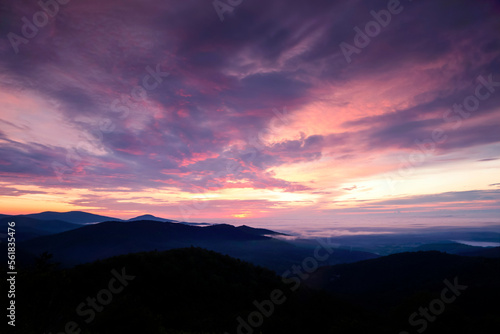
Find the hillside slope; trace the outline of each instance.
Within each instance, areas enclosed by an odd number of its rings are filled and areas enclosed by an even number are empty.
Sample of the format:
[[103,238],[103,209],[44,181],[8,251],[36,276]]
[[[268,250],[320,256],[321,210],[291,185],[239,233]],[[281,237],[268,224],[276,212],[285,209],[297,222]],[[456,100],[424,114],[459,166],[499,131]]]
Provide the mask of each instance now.
[[[17,297],[18,309],[18,331],[24,333],[60,333],[68,322],[73,322],[85,333],[237,333],[238,317],[248,323],[248,315],[257,310],[254,301],[258,303],[269,300],[272,292],[279,289],[282,293],[272,313],[268,303],[266,307],[270,314],[257,328],[265,333],[329,333],[331,328],[344,331],[346,322],[352,330],[367,331],[370,327],[361,320],[368,318],[361,310],[327,296],[304,290],[293,293],[273,272],[223,255],[197,248],[190,248],[159,252],[139,253],[116,257],[60,271],[52,269],[50,265],[39,264],[37,269],[21,273],[18,279],[23,288]],[[111,294],[109,304],[102,289],[119,291]],[[87,301],[93,297],[98,312],[93,311]]]
[[[163,250],[195,246],[209,249],[267,267],[279,273],[287,269],[293,264],[301,262],[304,258],[313,254],[313,249],[298,247],[289,243],[262,235],[262,230],[256,229],[235,227],[231,225],[217,225],[202,227],[175,223],[151,221],[134,221],[132,222],[106,222],[87,226],[67,232],[46,236],[20,243],[19,247],[27,252],[37,255],[46,251],[53,254],[55,259],[67,266],[103,259],[112,256],[144,251]],[[342,263],[376,257],[369,253],[337,250],[328,260],[327,264]]]

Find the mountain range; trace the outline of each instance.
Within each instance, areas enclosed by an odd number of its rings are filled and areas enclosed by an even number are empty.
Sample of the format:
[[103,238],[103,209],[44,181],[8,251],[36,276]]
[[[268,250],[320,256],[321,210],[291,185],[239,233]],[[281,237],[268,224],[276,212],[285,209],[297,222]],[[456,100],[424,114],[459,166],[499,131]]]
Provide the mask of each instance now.
[[[201,247],[222,253],[266,267],[280,273],[311,255],[319,242],[313,239],[283,239],[284,234],[272,230],[255,228],[243,225],[236,227],[231,225],[181,222],[147,214],[125,220],[78,211],[62,213],[51,212],[14,216],[0,215],[0,228],[6,232],[8,222],[12,220],[16,222],[16,236],[21,263],[32,262],[35,257],[45,252],[53,254],[55,260],[66,266],[72,266],[122,254],[156,250],[160,251],[191,246]],[[434,250],[453,254],[471,256],[498,257],[499,250],[491,247],[486,248],[466,245],[448,240],[452,237],[456,239],[465,239],[472,235],[482,240],[500,240],[500,234],[493,232],[482,232],[462,230],[453,232],[440,230],[435,232],[404,234],[345,236],[329,238],[336,246],[335,252],[323,265],[332,265],[376,258],[385,255],[409,251]],[[6,239],[6,234],[1,234],[0,241]]]
[[[284,270],[294,263],[299,263],[303,258],[312,255],[312,249],[308,247],[299,247],[290,243],[270,237],[279,233],[263,229],[256,229],[246,226],[237,227],[225,224],[200,227],[176,223],[153,221],[112,221],[89,225],[63,232],[44,236],[20,242],[17,246],[24,251],[33,254],[48,252],[54,255],[54,259],[67,266],[89,262],[117,255],[145,251],[164,250],[194,246],[206,248],[279,271]],[[329,260],[329,264],[350,262],[377,257],[373,253],[357,252],[339,250]]]
[[[425,330],[427,334],[446,333],[496,332],[500,327],[498,303],[500,296],[500,247],[476,247],[453,241],[472,239],[493,244],[498,235],[491,231],[487,232],[466,229],[450,231],[442,230],[384,235],[364,235],[333,237],[326,239],[292,239],[287,235],[272,230],[225,224],[188,223],[146,215],[124,220],[81,212],[45,213],[16,216],[0,215],[0,227],[6,232],[9,220],[16,223],[16,259],[20,289],[16,294],[20,305],[18,322],[20,332],[61,332],[71,319],[86,333],[134,332],[200,334],[221,333],[412,333]],[[112,297],[114,301],[96,314],[96,320],[89,323],[78,317],[78,307],[92,295],[103,301],[103,288],[110,285],[110,277],[130,277],[130,284],[120,293]],[[451,283],[464,291],[435,322],[419,317],[419,327],[409,320],[417,312],[438,302]],[[276,290],[284,294],[283,304],[268,304]],[[265,315],[260,328],[251,329],[257,311]],[[6,235],[0,236],[0,247],[6,252]],[[326,243],[330,248],[318,252]]]

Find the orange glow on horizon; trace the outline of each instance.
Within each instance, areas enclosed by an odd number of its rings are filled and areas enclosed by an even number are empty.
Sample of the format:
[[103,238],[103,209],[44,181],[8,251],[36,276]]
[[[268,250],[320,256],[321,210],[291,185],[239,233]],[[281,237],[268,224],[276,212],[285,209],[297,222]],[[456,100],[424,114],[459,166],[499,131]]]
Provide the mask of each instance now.
[[249,218],[250,214],[244,213],[240,213],[242,214],[232,214],[231,216],[234,218]]

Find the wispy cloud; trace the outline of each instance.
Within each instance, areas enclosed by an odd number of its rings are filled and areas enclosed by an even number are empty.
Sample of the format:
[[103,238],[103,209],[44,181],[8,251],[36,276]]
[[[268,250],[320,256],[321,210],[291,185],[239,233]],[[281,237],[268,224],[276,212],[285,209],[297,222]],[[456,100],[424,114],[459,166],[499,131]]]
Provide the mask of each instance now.
[[[25,200],[28,206],[43,190],[15,191],[18,186],[37,186],[47,192],[73,192],[71,201],[45,197],[46,204],[56,199],[79,208],[148,211],[163,210],[166,215],[177,215],[178,206],[196,200],[201,192],[211,204],[198,214],[229,216],[231,209],[218,210],[224,202],[237,211],[246,206],[265,215],[280,206],[323,214],[331,209],[332,202],[355,208],[366,201],[377,207],[430,205],[433,201],[460,210],[448,196],[488,207],[493,202],[476,198],[477,192],[495,185],[482,176],[470,181],[461,177],[474,170],[484,173],[498,166],[498,158],[500,114],[500,51],[498,2],[485,0],[473,2],[423,1],[402,4],[406,8],[348,65],[338,43],[354,38],[354,27],[373,19],[369,11],[387,7],[387,1],[360,1],[347,3],[339,1],[246,1],[221,22],[210,1],[98,1],[70,1],[26,44],[20,44],[17,54],[8,38],[0,38],[0,119],[0,174],[4,183],[0,195]],[[380,183],[385,174],[400,170],[401,158],[417,148],[414,141],[429,138],[436,129],[444,131],[447,137],[402,188],[390,199]],[[478,75],[486,78],[491,74],[495,85],[480,91],[491,95],[457,127],[443,119],[443,114],[475,91]],[[41,8],[35,3],[9,1],[2,5],[0,30],[3,37],[12,32],[22,36],[23,16],[30,18]],[[171,191],[174,199],[166,202],[145,194],[156,191]],[[287,109],[286,123],[277,122],[273,109]],[[150,69],[169,74],[151,88],[156,78]],[[451,181],[450,167],[463,191],[460,196]],[[134,195],[138,203],[122,198],[124,189]],[[440,190],[433,180],[443,175]],[[265,201],[253,203],[257,192]]]

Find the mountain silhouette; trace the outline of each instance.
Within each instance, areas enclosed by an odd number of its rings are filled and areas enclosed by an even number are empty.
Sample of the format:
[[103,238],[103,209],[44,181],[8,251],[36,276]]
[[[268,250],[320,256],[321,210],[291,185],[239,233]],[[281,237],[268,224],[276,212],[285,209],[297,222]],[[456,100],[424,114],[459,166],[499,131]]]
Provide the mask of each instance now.
[[[298,247],[292,244],[266,236],[277,232],[260,229],[253,229],[249,227],[237,227],[225,224],[201,227],[175,223],[152,221],[143,221],[121,222],[111,221],[86,226],[66,232],[45,236],[19,243],[19,247],[32,254],[38,255],[44,252],[52,253],[57,261],[67,266],[94,261],[116,255],[155,250],[164,250],[194,246],[201,247],[212,250],[267,267],[278,272],[288,269],[291,265],[300,262],[305,258],[313,254],[313,248]],[[376,257],[370,253],[348,251],[339,249],[329,260],[328,264],[349,262]]]
[[24,215],[22,216],[43,220],[59,220],[69,222],[75,224],[85,224],[94,223],[113,220],[116,221],[120,221],[120,219],[89,213],[81,211],[59,212],[46,211],[46,212]]
[[[247,323],[249,314],[259,310],[254,303],[261,303],[266,310],[270,310],[269,301],[272,291],[280,290],[285,299],[281,305],[273,305],[273,312],[254,333],[262,332],[267,333],[326,333],[332,328],[341,333],[347,325],[364,333],[374,328],[374,323],[366,323],[358,319],[369,319],[363,311],[335,298],[305,290],[293,291],[272,271],[226,256],[199,248],[188,248],[157,252],[137,253],[115,257],[65,270],[36,269],[19,275],[19,283],[24,287],[17,298],[23,309],[18,318],[19,333],[60,333],[69,320],[75,321],[84,333],[177,333],[181,334],[238,333],[239,316]],[[79,316],[75,310],[77,306],[107,288],[109,280],[115,278],[117,273],[128,278],[127,285],[99,312],[95,312],[95,320],[86,323],[87,316]],[[336,318],[348,320],[338,323],[332,319],[332,313]],[[122,286],[115,280],[115,287]],[[83,307],[87,311],[91,307]]]
[[280,235],[283,236],[287,236],[287,234],[281,233],[274,231],[266,229],[260,228],[254,228],[244,225],[238,227],[236,228],[247,233],[253,234],[267,236],[265,235],[276,236]]
[[2,232],[7,232],[8,224],[10,222],[15,222],[16,241],[21,241],[30,239],[41,236],[62,232],[67,231],[81,227],[81,225],[74,224],[58,220],[44,220],[36,219],[24,216],[7,216],[0,219],[0,227]]
[[[160,252],[142,252],[109,258],[68,269],[58,270],[49,262],[39,261],[36,267],[20,271],[18,278],[21,287],[16,298],[24,310],[18,314],[19,333],[60,333],[69,321],[74,321],[84,333],[181,333],[185,334],[260,333],[288,334],[311,333],[374,333],[417,333],[418,328],[409,324],[409,316],[424,308],[436,311],[445,287],[445,297],[457,296],[444,306],[445,310],[427,322],[426,334],[495,333],[500,327],[498,299],[500,295],[500,259],[471,258],[435,252],[402,253],[355,263],[325,267],[311,273],[313,277],[293,291],[290,281],[279,277],[269,270],[207,250],[191,247]],[[271,294],[277,290],[284,297],[279,305],[269,302]],[[90,312],[91,297],[100,308],[99,312]],[[104,298],[110,287],[118,290],[109,297]],[[453,292],[445,282],[461,288]],[[249,327],[248,323],[260,324],[254,328]],[[92,321],[85,321],[90,315],[94,315]]]
[[483,248],[479,247],[481,249],[477,249],[477,247],[473,247],[476,248],[473,250],[461,252],[460,255],[467,256],[479,257],[494,258],[500,258],[500,247],[487,248]]
[[139,216],[127,220],[130,221],[139,221],[143,220],[152,221],[171,222],[176,222],[178,221],[163,218],[157,217],[150,214],[146,214]]

